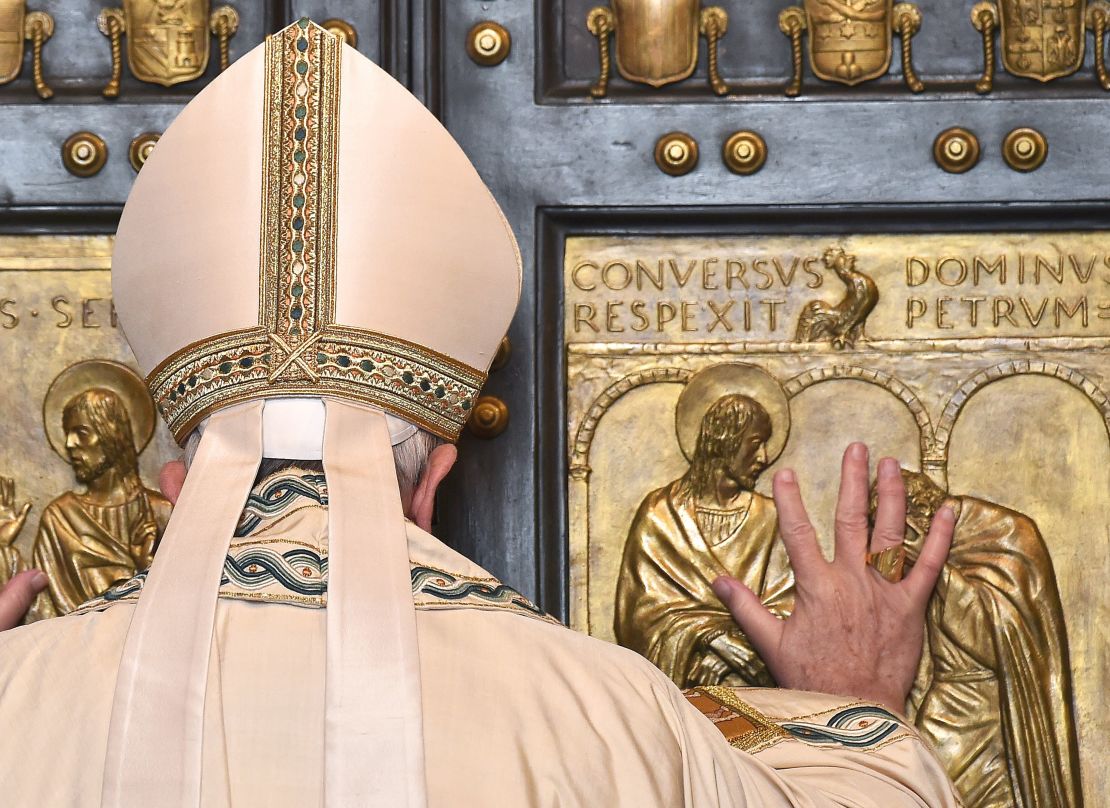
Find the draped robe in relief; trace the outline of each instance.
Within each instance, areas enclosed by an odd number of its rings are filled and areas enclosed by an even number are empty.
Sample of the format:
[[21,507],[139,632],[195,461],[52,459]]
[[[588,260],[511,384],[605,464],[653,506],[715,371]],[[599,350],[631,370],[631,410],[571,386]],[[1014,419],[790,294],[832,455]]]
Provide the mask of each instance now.
[[1025,516],[989,502],[963,496],[950,554],[928,612],[928,651],[932,664],[931,676],[914,719],[923,735],[933,741],[967,804],[976,808],[1078,808],[1082,803],[1076,730],[1071,710],[1071,683],[1063,611],[1049,552],[1035,524]]
[[[409,522],[407,529],[420,655],[429,808],[827,808],[956,808],[951,786],[932,753],[911,727],[883,709],[839,697],[774,689],[707,688],[686,697],[650,663],[627,649],[571,631],[544,614],[521,595]],[[256,484],[225,558],[205,700],[202,790],[204,808],[323,808],[324,695],[328,557],[327,487],[322,474],[286,469]],[[6,808],[93,808],[100,805],[107,732],[121,651],[145,572],[67,616],[0,633],[0,780],[0,800]]]
[[139,569],[149,566],[149,559],[139,564],[130,551],[146,528],[146,523],[153,518],[161,535],[167,524],[171,508],[170,503],[158,493],[144,488],[137,496],[119,505],[103,506],[90,503],[81,495],[71,492],[64,493],[49,504],[43,512],[33,552],[34,566],[46,573],[50,581],[48,592],[51,608],[47,607],[46,613],[67,614],[89,599],[98,596],[114,584],[129,578]]
[[25,571],[28,567],[18,550],[13,546],[8,547],[0,546],[0,586],[4,585],[12,578],[21,572]]
[[[777,514],[772,499],[753,493],[746,517],[735,535],[712,546],[701,535],[692,505],[678,496],[679,480],[646,496],[633,520],[625,546],[617,592],[615,629],[618,642],[646,656],[680,687],[697,684],[690,676],[702,654],[709,653],[708,644],[715,636],[728,632],[736,642],[751,648],[710,586],[719,575],[730,574],[748,585],[774,613],[788,615],[793,607],[793,578],[777,529]],[[732,678],[729,683],[744,683]]]

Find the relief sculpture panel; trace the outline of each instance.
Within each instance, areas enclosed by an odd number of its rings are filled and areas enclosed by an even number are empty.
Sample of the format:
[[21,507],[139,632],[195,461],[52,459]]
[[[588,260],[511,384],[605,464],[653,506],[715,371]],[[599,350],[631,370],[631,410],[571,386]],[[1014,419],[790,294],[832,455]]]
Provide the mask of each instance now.
[[708,588],[721,571],[743,578],[775,612],[790,613],[793,578],[779,539],[769,480],[776,468],[794,467],[822,541],[830,541],[840,450],[853,439],[901,459],[910,499],[906,529],[908,564],[913,563],[930,516],[946,500],[959,512],[953,548],[928,612],[926,650],[906,712],[938,750],[969,808],[1100,805],[1110,797],[1110,781],[1098,761],[1110,738],[1110,724],[1100,706],[1110,670],[1104,627],[1110,608],[1105,580],[1110,570],[1110,400],[1110,234],[1076,232],[700,238],[588,237],[567,239],[564,269],[571,623],[574,627],[640,651],[682,686],[719,683],[772,685],[766,668]]
[[156,479],[160,464],[180,455],[159,419],[144,382],[133,369],[133,359],[117,326],[111,300],[109,269],[111,242],[107,237],[9,237],[0,240],[0,360],[8,383],[3,398],[8,421],[7,440],[0,448],[0,585],[21,570],[33,566],[47,573],[50,584],[32,608],[31,620],[63,614],[148,566],[169,515],[170,505],[146,480]]
[[754,490],[761,471],[781,453],[789,428],[789,408],[785,393],[773,378],[751,365],[722,362],[688,379],[676,406],[676,435],[689,466],[681,477],[647,495],[632,521],[624,548],[617,585],[614,627],[617,641],[643,654],[681,685],[746,684],[767,686],[774,684],[763,663],[710,589],[713,579],[734,569],[774,613],[788,615],[793,605],[793,581],[781,542],[776,540],[777,517],[772,499]]

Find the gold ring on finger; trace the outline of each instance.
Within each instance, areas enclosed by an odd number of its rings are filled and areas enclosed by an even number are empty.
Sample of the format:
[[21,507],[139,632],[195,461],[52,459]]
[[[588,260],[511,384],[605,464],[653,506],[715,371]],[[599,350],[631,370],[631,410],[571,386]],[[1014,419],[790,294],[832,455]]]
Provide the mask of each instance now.
[[873,568],[886,580],[895,583],[901,581],[903,577],[906,557],[906,550],[903,544],[886,548],[878,553],[867,552],[866,563]]

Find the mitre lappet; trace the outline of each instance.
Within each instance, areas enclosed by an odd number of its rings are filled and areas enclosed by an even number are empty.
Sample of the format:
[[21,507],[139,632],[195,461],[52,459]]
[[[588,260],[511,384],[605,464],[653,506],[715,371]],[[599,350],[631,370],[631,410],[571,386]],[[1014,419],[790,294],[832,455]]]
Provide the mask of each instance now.
[[232,535],[263,457],[323,459],[329,495],[325,710],[325,804],[418,807],[426,804],[418,650],[405,529],[391,446],[419,427],[446,440],[456,440],[515,309],[520,287],[520,254],[502,213],[466,157],[441,124],[396,81],[334,35],[303,19],[246,54],[193,99],[166,131],[138,176],[122,215],[112,261],[113,294],[120,320],[159,409],[179,443],[200,431],[195,457],[130,623],[119,671],[109,730],[103,805],[196,805],[200,803],[204,705],[221,571]]

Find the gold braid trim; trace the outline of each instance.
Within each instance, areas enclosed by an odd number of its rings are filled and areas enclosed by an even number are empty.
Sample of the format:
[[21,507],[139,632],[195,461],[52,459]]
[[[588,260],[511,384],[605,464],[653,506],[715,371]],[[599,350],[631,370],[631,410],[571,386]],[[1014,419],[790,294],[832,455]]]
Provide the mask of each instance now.
[[[753,754],[792,736],[766,715],[737,697],[733,689],[726,686],[701,686],[684,692],[688,700],[716,725],[731,746]],[[707,711],[706,706],[698,702],[697,696],[702,696],[741,719],[741,722],[732,722],[718,711]]]
[[319,338],[299,356],[317,375],[315,380],[291,378],[269,379],[276,362],[267,334],[260,328],[231,332],[196,343],[170,356],[147,377],[154,401],[180,444],[198,423],[217,409],[250,400],[278,396],[333,396],[385,409],[447,440],[456,441],[486,376],[482,372],[438,353],[400,339],[360,329],[330,326],[319,332]]

